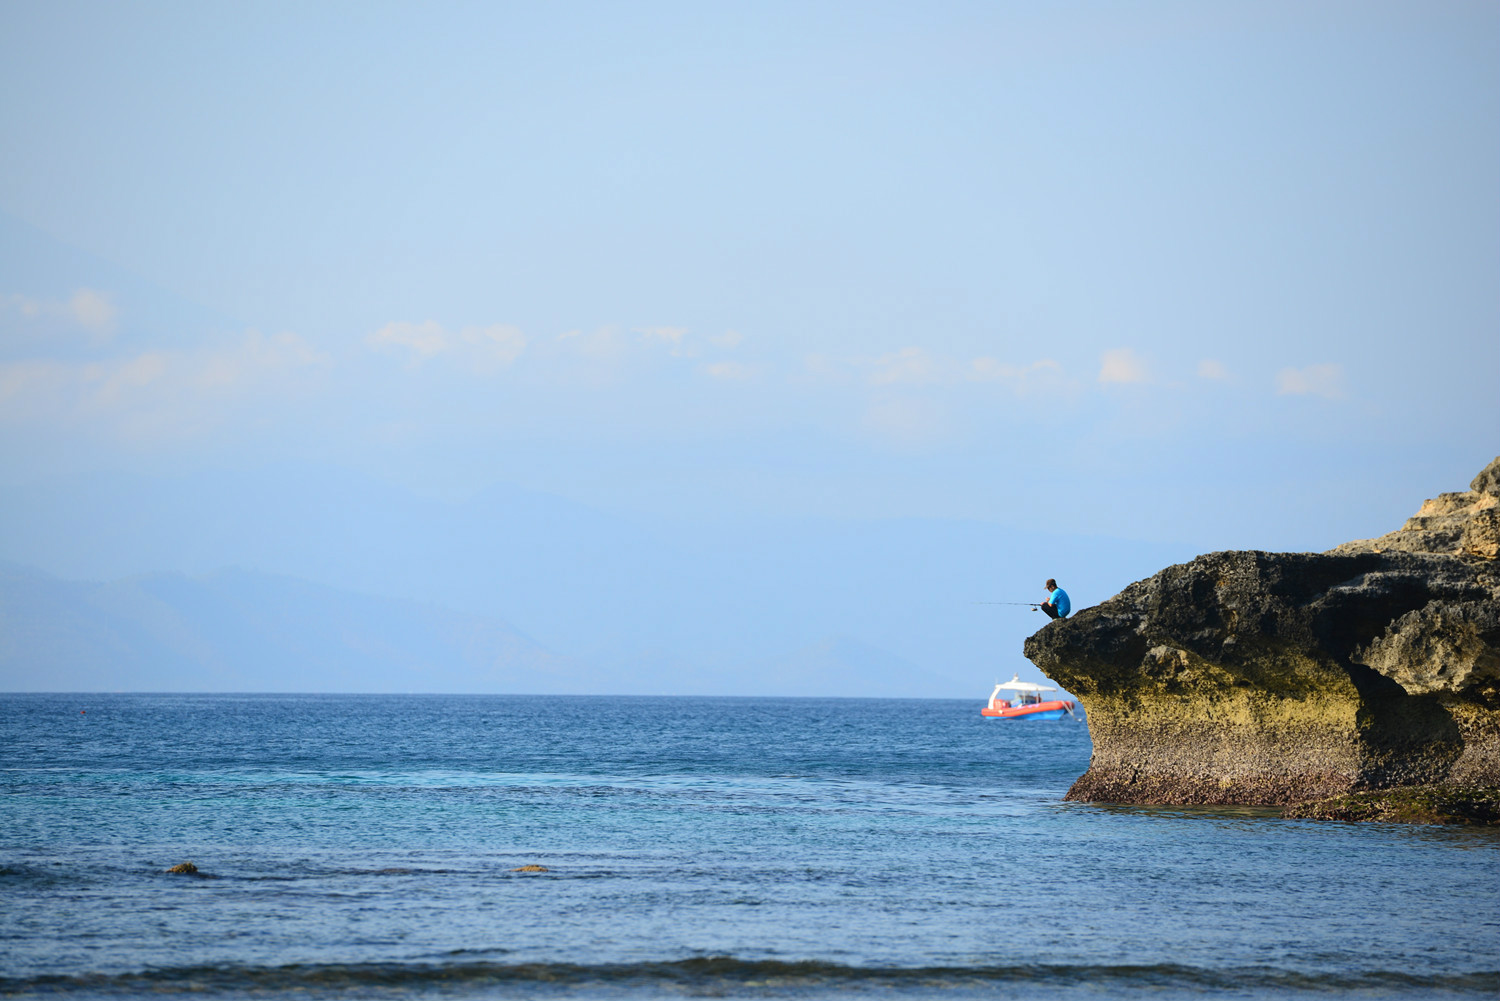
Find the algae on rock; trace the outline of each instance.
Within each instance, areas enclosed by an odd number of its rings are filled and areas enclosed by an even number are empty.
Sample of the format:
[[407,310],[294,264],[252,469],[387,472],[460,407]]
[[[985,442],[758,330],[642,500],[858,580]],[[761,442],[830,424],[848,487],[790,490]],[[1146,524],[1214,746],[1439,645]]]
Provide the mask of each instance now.
[[1420,786],[1357,793],[1289,806],[1284,809],[1283,816],[1288,818],[1402,823],[1500,825],[1500,790],[1494,787]]

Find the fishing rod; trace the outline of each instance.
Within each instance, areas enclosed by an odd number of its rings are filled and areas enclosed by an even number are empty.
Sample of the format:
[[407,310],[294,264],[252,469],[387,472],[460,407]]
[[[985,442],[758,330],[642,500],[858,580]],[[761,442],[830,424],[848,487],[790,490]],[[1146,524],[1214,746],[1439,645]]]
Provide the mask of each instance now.
[[1020,606],[1036,608],[1040,607],[1041,603],[1015,602],[1004,602],[981,601],[974,604],[995,605]]

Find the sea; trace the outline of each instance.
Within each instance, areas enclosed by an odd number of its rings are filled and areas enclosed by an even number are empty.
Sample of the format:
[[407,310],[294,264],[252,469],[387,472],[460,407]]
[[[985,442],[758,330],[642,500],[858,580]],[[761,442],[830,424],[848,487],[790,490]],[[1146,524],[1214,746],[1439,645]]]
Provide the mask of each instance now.
[[[867,998],[1500,997],[1500,830],[1282,820],[1274,810],[1154,808],[1065,802],[1064,795],[1092,753],[1087,722],[982,719],[976,700],[633,697],[67,694],[0,697],[0,996],[26,998]],[[165,871],[191,860],[196,876]]]

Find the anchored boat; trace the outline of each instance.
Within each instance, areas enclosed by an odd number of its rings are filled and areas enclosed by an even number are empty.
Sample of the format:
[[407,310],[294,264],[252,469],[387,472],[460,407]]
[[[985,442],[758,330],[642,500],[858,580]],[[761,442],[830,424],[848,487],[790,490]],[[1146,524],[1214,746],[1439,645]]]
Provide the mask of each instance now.
[[[981,715],[987,717],[1037,719],[1059,719],[1066,715],[1077,718],[1073,711],[1076,705],[1075,701],[1054,699],[1044,700],[1043,693],[1056,692],[1057,688],[1020,681],[1017,673],[1008,683],[997,683],[987,705],[981,709]],[[1014,692],[1011,697],[1002,699],[1000,695],[1002,691]]]

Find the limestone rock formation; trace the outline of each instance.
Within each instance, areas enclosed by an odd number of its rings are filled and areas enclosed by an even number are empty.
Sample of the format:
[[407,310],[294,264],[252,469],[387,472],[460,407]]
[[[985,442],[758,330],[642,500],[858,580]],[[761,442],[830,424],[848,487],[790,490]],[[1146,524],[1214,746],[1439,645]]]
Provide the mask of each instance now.
[[1080,697],[1087,713],[1095,749],[1089,768],[1068,793],[1070,799],[1142,803],[1283,805],[1377,789],[1416,786],[1500,786],[1500,565],[1496,549],[1500,467],[1499,457],[1474,480],[1471,490],[1430,499],[1402,530],[1323,553],[1220,552],[1166,569],[1100,605],[1046,626],[1026,641],[1025,653],[1043,672]]
[[1468,491],[1445,493],[1425,501],[1417,513],[1398,530],[1375,539],[1349,542],[1330,551],[1335,553],[1396,551],[1468,555],[1494,560],[1500,556],[1500,458],[1496,458],[1474,478]]

